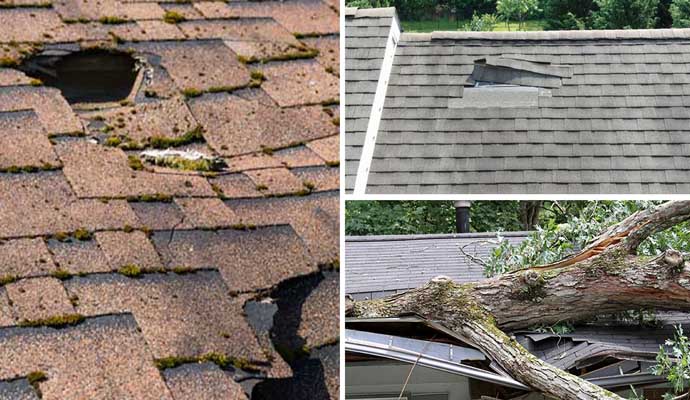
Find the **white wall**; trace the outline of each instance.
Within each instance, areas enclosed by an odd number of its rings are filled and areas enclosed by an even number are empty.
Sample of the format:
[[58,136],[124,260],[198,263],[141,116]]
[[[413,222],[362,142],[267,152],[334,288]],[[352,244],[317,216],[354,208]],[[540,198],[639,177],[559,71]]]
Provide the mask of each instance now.
[[[346,377],[345,384],[346,396],[357,394],[394,394],[396,398],[400,392],[412,365],[390,362],[392,363],[347,363],[345,373]],[[417,394],[448,393],[448,400],[470,400],[469,379],[464,377],[439,371],[424,367],[416,366],[411,376],[405,391],[406,393]]]

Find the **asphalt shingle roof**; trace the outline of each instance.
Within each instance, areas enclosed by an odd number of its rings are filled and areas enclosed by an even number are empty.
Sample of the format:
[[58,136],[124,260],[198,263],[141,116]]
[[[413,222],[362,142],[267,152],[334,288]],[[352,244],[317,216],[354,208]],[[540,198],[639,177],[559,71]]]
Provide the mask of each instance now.
[[[345,241],[346,293],[357,299],[377,297],[421,286],[433,278],[440,275],[447,276],[458,282],[473,282],[484,278],[484,267],[462,253],[461,247],[468,255],[479,258],[486,258],[490,251],[500,244],[496,233],[469,233],[465,234],[417,235],[363,236],[348,236]],[[500,235],[511,244],[518,244],[528,236],[529,232],[505,232]]]
[[[0,398],[32,399],[41,397],[26,377],[34,371],[43,371],[46,379],[36,383],[44,399],[115,399],[252,398],[252,382],[272,386],[276,380],[296,391],[320,387],[313,398],[338,398],[337,342],[338,338],[338,274],[332,270],[338,257],[338,122],[339,26],[337,1],[310,0],[170,3],[162,1],[0,0],[0,165]],[[59,55],[87,49],[129,53],[143,65],[128,101],[94,104],[69,104],[58,89],[42,85],[15,67],[34,54]],[[302,312],[288,311],[298,316],[292,330],[281,334],[301,346],[297,349],[279,349],[271,342],[271,332],[258,330],[249,320],[255,316],[245,306],[251,302],[270,304],[285,290],[304,281],[315,282]],[[187,137],[191,131],[202,134],[176,150],[195,150],[221,159],[228,165],[220,171],[204,172],[154,165],[142,159],[139,151]],[[186,19],[175,23],[163,22],[165,11],[175,11]],[[313,350],[310,356],[288,357],[306,342]],[[58,328],[48,326],[69,316],[74,323]],[[201,357],[221,365],[195,362]]]
[[[368,181],[367,193],[690,193],[688,115],[690,29],[539,32],[436,32],[429,34],[403,34],[397,47]],[[349,43],[346,59],[356,58],[358,68],[348,66],[346,81],[348,96],[377,73],[379,66],[359,59],[370,53],[371,41]],[[483,98],[491,89],[471,88],[476,80],[539,88],[539,93],[523,95],[534,99],[524,103],[501,100],[501,96]],[[346,125],[348,132],[359,132],[369,114],[369,98],[348,97]],[[347,172],[354,174],[360,140],[352,133],[346,139]],[[346,25],[346,37],[368,29],[379,31],[378,19],[356,18],[360,26]]]

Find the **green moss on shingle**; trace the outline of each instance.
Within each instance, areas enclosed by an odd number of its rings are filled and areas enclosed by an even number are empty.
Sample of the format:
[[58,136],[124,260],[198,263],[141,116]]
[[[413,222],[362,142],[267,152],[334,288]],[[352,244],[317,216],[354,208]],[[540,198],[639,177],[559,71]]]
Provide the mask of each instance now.
[[204,93],[200,90],[195,88],[186,88],[182,90],[182,94],[187,98],[192,98],[201,96]]
[[138,196],[131,196],[127,198],[128,201],[133,202],[165,202],[167,203],[172,202],[172,196],[164,194],[158,193],[153,194],[146,194]]
[[177,147],[186,145],[197,142],[204,142],[203,131],[203,126],[198,125],[181,136],[176,138],[171,138],[160,136],[154,136],[149,139],[148,144],[152,147],[158,149],[163,149],[173,147]]
[[87,230],[87,229],[83,228],[79,228],[74,232],[74,236],[77,240],[82,241],[87,241],[92,239],[92,233]]
[[104,16],[98,19],[98,21],[103,24],[109,24],[114,25],[119,24],[123,24],[128,22],[128,20],[117,16]]
[[185,21],[186,19],[183,15],[175,11],[169,10],[164,13],[163,20],[167,23],[172,24],[176,24]]
[[2,286],[10,284],[15,282],[19,279],[18,276],[9,274],[7,275],[0,276],[0,286]]
[[83,315],[74,313],[76,314],[68,314],[50,317],[50,318],[35,320],[23,320],[19,322],[19,326],[26,327],[50,327],[59,328],[68,326],[72,326],[80,323],[84,321],[85,317]]
[[128,162],[130,167],[134,170],[143,170],[144,166],[141,160],[137,156],[133,155],[129,155],[128,158]]
[[119,268],[117,272],[125,276],[132,278],[136,278],[140,276],[143,272],[142,268],[138,266],[133,264],[128,264],[130,265],[121,266],[123,267]]
[[60,268],[56,269],[57,270],[52,271],[51,276],[58,279],[63,280],[70,279],[73,275],[68,271],[64,269]]

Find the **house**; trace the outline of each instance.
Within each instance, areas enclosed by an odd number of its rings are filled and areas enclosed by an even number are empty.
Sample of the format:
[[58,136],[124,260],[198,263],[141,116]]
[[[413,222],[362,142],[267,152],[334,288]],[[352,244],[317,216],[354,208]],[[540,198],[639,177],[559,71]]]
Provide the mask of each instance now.
[[345,9],[346,36],[346,188],[354,193],[411,194],[459,194],[536,193],[565,194],[648,193],[680,194],[690,192],[688,117],[690,29],[535,32],[457,32],[403,33],[394,9]]
[[0,0],[0,337],[0,399],[263,399],[280,397],[338,399],[338,274],[335,265],[339,255],[338,81],[339,3],[316,0],[251,2],[151,1]]
[[[494,360],[465,339],[440,325],[413,315],[395,318],[347,319],[345,336],[346,362],[345,399],[396,399],[451,400],[523,399],[538,400],[543,398],[512,377]],[[572,330],[560,333],[546,328],[524,331],[508,332],[526,349],[542,360],[628,398],[631,384],[648,399],[660,399],[668,388],[664,378],[650,372],[660,345],[673,336],[675,324],[689,327],[690,317],[684,313],[658,312],[651,321],[644,324],[616,316],[601,316],[595,321],[576,326]],[[459,283],[473,282],[483,278],[483,267],[475,261],[484,257],[499,244],[495,233],[473,233],[469,234],[346,237],[345,266],[347,272],[345,291],[354,300],[378,298],[420,286],[435,276],[444,275]],[[528,232],[501,233],[512,244],[518,244],[527,236]]]

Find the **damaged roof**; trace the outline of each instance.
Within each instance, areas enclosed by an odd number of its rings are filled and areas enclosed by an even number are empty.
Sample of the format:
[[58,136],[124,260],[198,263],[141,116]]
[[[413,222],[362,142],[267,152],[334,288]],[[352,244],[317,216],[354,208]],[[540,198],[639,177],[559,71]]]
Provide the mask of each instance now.
[[[363,141],[372,118],[380,118],[378,129],[369,133],[375,136],[375,145],[366,180],[366,193],[676,193],[690,193],[688,117],[690,30],[684,29],[539,32],[436,32],[428,34],[403,33],[395,46],[390,76],[382,76],[382,64],[377,57],[386,43],[381,34],[395,28],[382,23],[395,18],[389,9],[379,9],[377,18],[368,10],[348,9],[346,13],[346,90],[348,97],[346,120],[346,186],[353,190]],[[385,103],[379,115],[371,110],[371,92],[381,78]]]
[[447,276],[457,282],[473,282],[485,278],[484,266],[475,260],[486,259],[490,252],[504,240],[508,241],[511,245],[517,245],[528,236],[531,232],[511,232],[493,233],[484,232],[478,233],[409,235],[350,236],[345,239],[346,293],[356,300],[379,298],[421,286],[437,276]]
[[[0,0],[0,187],[0,398],[204,399],[289,397],[338,398],[338,332],[339,40],[338,1],[307,0],[252,2],[162,1]],[[82,52],[130,55],[137,64],[131,93],[121,101],[69,103],[61,91],[33,77],[27,64],[37,59],[55,60]],[[141,151],[170,148],[181,151],[143,157]],[[85,64],[82,79],[93,79]],[[185,159],[177,154],[204,155]]]

